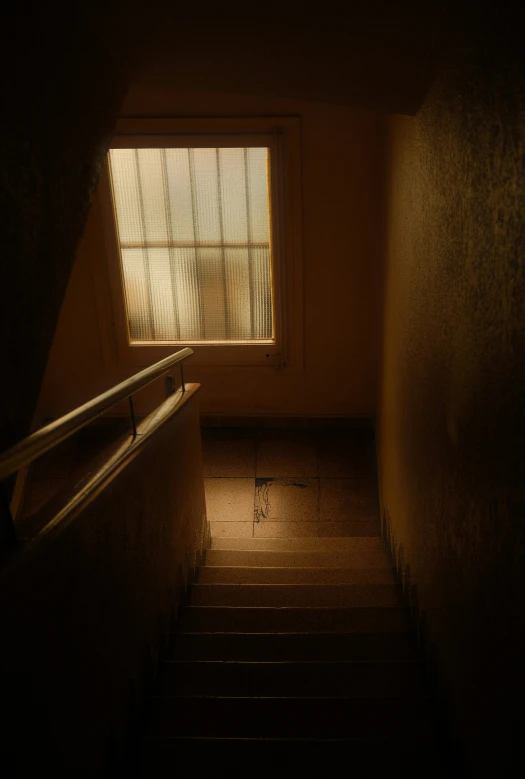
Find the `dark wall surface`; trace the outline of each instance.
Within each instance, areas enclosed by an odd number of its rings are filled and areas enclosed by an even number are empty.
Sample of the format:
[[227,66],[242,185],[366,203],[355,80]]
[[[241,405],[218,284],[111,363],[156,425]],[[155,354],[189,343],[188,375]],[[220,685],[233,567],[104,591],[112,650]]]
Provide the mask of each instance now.
[[466,745],[470,776],[508,776],[522,765],[522,709],[525,620],[524,417],[525,377],[525,76],[520,15],[503,3],[488,12],[480,7],[465,15],[418,116],[392,120],[382,409],[379,427],[380,472],[383,508],[403,564],[407,567],[431,648],[436,651],[442,682]]
[[[2,630],[0,657],[3,723],[0,739],[0,774],[6,778],[42,775],[60,777],[117,777],[131,774],[118,764],[126,748],[134,761],[138,746],[135,729],[156,672],[159,654],[164,648],[176,607],[182,603],[188,580],[205,544],[205,505],[197,391],[199,385],[188,385],[183,401],[178,391],[138,428],[142,447],[133,459],[131,439],[122,443],[117,460],[120,464],[98,494],[70,519],[67,515],[45,537],[29,542],[0,574],[0,607]],[[89,465],[85,481],[107,471],[105,461],[92,469]],[[78,493],[77,478],[68,486]]]
[[0,452],[28,432],[75,251],[83,231],[92,196],[116,118],[149,24],[136,13],[135,3],[96,1],[85,5],[14,4],[2,18],[2,101],[0,185],[0,235],[2,251],[0,266],[0,363],[4,377],[0,392]]
[[[88,4],[12,4],[2,13],[0,65],[3,74],[0,129],[0,373],[0,453],[30,433],[30,427],[68,279],[118,112],[130,81],[145,53],[145,44],[157,19],[154,13],[155,0],[149,4],[147,18],[139,1],[97,0]],[[0,505],[0,549],[11,543],[6,504],[13,483],[7,483]]]

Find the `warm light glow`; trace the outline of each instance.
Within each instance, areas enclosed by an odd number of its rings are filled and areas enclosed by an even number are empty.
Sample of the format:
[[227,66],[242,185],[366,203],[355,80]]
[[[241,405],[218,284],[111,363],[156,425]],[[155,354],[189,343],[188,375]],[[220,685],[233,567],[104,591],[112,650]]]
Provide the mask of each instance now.
[[269,187],[269,150],[264,147],[251,148],[116,149],[110,150],[109,161],[130,338],[130,342],[225,343],[273,343]]

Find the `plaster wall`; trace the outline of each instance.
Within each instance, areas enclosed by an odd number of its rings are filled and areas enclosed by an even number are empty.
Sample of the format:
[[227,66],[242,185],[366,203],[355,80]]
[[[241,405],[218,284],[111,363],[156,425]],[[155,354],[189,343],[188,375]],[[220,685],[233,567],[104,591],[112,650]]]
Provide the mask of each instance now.
[[[124,116],[224,116],[300,115],[302,126],[303,269],[304,277],[304,367],[301,371],[277,373],[273,368],[193,368],[187,364],[187,378],[202,384],[201,411],[208,414],[332,415],[373,416],[376,411],[380,354],[381,324],[384,169],[384,119],[376,113],[327,104],[177,89],[140,83],[131,89],[121,111]],[[55,336],[40,397],[37,419],[60,415],[132,373],[131,368],[105,364],[97,311],[90,266],[94,253],[105,254],[101,219],[96,210],[92,210],[77,256]],[[161,398],[162,384],[137,400],[144,411]]]
[[380,478],[384,513],[394,535],[395,545],[410,578],[430,647],[435,650],[443,687],[465,740],[473,777],[489,774],[489,768],[507,777],[513,758],[520,761],[517,701],[521,700],[525,603],[523,455],[524,430],[525,346],[525,186],[523,163],[525,148],[525,86],[522,49],[513,32],[520,28],[497,12],[481,24],[472,24],[442,62],[431,90],[416,117],[392,117],[390,124],[390,170],[382,397],[379,430]]

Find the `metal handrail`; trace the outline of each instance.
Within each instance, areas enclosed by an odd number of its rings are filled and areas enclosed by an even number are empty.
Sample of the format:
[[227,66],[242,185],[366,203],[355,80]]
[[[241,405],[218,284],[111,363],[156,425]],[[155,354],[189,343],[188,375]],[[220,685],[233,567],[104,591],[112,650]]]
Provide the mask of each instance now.
[[98,417],[106,410],[125,398],[129,398],[134,435],[137,435],[132,400],[132,395],[169,371],[173,365],[180,363],[181,377],[181,390],[185,391],[182,361],[194,353],[191,348],[185,348],[137,373],[133,376],[37,431],[0,455],[0,481],[13,474],[66,439]]

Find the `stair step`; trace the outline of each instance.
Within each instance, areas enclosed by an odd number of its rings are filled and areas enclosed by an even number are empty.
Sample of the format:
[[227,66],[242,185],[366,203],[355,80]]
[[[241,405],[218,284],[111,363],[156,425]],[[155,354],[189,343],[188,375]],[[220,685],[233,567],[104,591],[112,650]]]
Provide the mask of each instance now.
[[437,764],[435,743],[430,739],[417,742],[410,738],[326,739],[271,739],[151,737],[145,740],[142,757],[143,776],[150,778],[181,775],[211,777],[215,779],[269,779],[267,776],[314,779],[325,776],[340,776],[342,766],[351,766],[351,775],[363,779],[377,779],[380,775],[395,779],[440,779],[448,774]]
[[215,520],[210,522],[210,531],[212,538],[231,538],[282,539],[310,537],[341,537],[380,536],[380,526],[377,520],[335,522],[323,522],[315,521],[263,520],[259,522],[247,521],[227,521]]
[[232,662],[210,661],[168,661],[163,663],[158,688],[161,695],[205,696],[294,697],[387,697],[423,695],[425,690],[422,664],[416,663],[331,662]]
[[333,660],[391,662],[414,661],[420,659],[421,655],[412,633],[273,633],[183,633],[173,634],[169,655],[171,659],[190,660],[235,660],[242,661]]
[[337,537],[319,537],[315,536],[299,537],[283,537],[279,538],[263,537],[211,537],[211,550],[223,550],[297,552],[306,552],[311,551],[316,552],[385,551],[383,539],[378,535],[371,536]]
[[297,585],[281,584],[196,584],[191,587],[190,606],[247,607],[259,606],[268,607],[362,607],[379,606],[383,607],[403,605],[402,591],[398,584],[337,584],[319,585],[301,584]]
[[210,526],[210,531],[212,538],[256,538],[262,540],[267,539],[288,539],[308,537],[318,537],[318,521],[272,521],[267,520],[259,522],[247,521],[242,522],[228,521],[211,521]]
[[396,584],[394,569],[382,568],[361,569],[351,568],[282,568],[235,566],[204,566],[199,569],[198,578],[198,584]]
[[380,551],[343,551],[339,552],[307,551],[277,551],[207,550],[205,560],[207,566],[283,567],[299,567],[314,568],[318,567],[349,568],[381,568],[392,570],[392,561],[386,550]]
[[204,736],[246,738],[342,738],[393,737],[409,732],[412,738],[431,736],[428,699],[415,697],[378,697],[374,698],[346,697],[333,698],[307,697],[207,697],[159,696],[151,699],[150,736]]
[[311,632],[403,632],[411,630],[408,611],[401,607],[324,608],[216,607],[187,607],[182,609],[178,628],[183,632],[218,632],[222,633],[257,632],[263,633],[272,632],[300,633]]

